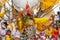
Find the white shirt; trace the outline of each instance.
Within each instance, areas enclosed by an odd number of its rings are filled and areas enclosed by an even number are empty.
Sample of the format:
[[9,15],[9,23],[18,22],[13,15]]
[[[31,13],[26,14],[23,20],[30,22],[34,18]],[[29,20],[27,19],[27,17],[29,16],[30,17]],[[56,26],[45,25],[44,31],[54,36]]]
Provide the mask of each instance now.
[[37,15],[38,10],[35,9],[34,11],[34,15]]
[[[4,29],[5,30],[1,29],[0,30],[0,35],[6,35],[6,30]],[[5,40],[5,37],[1,36],[2,38],[2,40]]]
[[17,30],[13,30],[12,33],[13,36],[16,37],[20,37],[20,32]]
[[56,15],[54,19],[55,21],[60,19],[59,18],[58,16],[57,16]]
[[0,29],[0,33],[1,35],[5,35],[6,34],[6,30]]

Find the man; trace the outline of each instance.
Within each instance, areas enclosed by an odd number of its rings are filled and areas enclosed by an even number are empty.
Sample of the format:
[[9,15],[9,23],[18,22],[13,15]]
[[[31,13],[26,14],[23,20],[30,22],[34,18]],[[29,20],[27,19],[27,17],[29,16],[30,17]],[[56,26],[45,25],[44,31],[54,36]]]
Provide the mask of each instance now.
[[2,40],[5,40],[5,36],[6,32],[5,28],[6,28],[4,24],[1,26],[0,33]]
[[20,39],[20,33],[18,27],[16,27],[16,29],[12,31],[12,35],[13,39]]

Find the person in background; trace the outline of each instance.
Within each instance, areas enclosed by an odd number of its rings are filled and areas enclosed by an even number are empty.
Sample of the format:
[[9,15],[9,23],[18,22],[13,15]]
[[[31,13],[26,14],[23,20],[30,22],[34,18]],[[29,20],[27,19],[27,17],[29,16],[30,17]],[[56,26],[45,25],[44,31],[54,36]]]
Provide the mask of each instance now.
[[5,24],[2,24],[1,26],[0,33],[2,40],[5,40],[6,31],[5,28],[6,30]]
[[53,40],[58,40],[58,35],[59,33],[58,28],[55,23],[53,31]]
[[5,36],[5,40],[12,40],[11,35],[11,31],[9,30],[8,29]]
[[19,28],[17,26],[16,29],[12,31],[12,36],[14,40],[19,39],[20,40],[20,35]]

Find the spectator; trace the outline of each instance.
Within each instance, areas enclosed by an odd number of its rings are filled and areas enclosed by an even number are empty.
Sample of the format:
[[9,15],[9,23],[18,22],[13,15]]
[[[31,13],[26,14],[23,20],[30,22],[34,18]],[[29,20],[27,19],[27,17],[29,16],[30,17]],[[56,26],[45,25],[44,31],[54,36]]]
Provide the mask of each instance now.
[[16,29],[12,31],[12,35],[14,40],[17,38],[18,39],[19,38],[20,40],[20,33],[18,27],[16,27]]
[[5,28],[6,28],[4,24],[3,24],[0,30],[0,33],[2,40],[5,40],[6,31]]
[[12,40],[11,35],[11,31],[9,30],[8,29],[5,36],[5,40]]
[[53,35],[53,39],[56,40],[58,40],[58,28],[55,24],[54,26]]

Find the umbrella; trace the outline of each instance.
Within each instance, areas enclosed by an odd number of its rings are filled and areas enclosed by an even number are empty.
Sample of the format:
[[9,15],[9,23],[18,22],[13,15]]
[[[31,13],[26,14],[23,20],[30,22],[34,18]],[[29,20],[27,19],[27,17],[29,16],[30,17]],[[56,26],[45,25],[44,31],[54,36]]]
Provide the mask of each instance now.
[[27,1],[28,1],[29,6],[32,7],[39,3],[39,1],[37,0],[16,0],[17,1],[13,0],[13,5],[16,10],[20,11],[20,7],[21,8],[25,9],[25,7],[27,3]]

